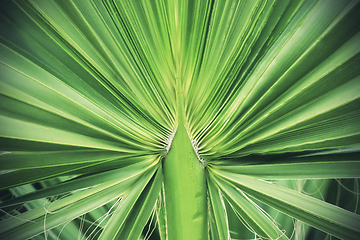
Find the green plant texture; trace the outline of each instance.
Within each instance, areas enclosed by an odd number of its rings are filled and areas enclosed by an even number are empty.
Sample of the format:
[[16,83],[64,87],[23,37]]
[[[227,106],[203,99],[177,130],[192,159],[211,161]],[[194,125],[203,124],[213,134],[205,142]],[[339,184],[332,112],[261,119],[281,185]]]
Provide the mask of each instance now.
[[241,240],[360,239],[359,181],[360,171],[360,1],[354,0],[2,0],[0,8],[0,239],[71,240],[95,239],[106,240]]

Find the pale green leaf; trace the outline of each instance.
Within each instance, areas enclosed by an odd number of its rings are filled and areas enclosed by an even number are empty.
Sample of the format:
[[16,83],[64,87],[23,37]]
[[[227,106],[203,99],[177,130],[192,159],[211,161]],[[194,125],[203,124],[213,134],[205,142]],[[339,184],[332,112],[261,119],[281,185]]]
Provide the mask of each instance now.
[[356,214],[336,206],[287,188],[259,180],[253,177],[216,170],[215,173],[220,176],[232,182],[241,190],[264,203],[281,211],[290,216],[337,237],[344,239],[357,239],[360,235],[360,231],[358,227],[360,224],[360,216]]

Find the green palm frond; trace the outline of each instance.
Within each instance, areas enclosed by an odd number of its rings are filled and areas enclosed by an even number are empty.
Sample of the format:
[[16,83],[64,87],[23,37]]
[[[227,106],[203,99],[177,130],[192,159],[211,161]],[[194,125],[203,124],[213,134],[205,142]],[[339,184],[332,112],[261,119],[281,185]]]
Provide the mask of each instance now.
[[360,239],[359,194],[360,158],[360,2],[356,0],[265,0],[243,1],[211,0],[197,1],[179,0],[134,1],[130,0],[8,0],[0,2],[0,210],[0,239],[182,239]]

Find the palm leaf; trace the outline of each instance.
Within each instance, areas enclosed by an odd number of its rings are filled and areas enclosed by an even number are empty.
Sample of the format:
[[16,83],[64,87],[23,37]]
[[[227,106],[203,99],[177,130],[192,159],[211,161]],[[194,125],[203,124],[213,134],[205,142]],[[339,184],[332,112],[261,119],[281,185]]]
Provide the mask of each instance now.
[[[298,239],[327,238],[327,234],[343,239],[360,239],[359,199],[360,93],[360,2],[356,0],[272,0],[238,1],[217,0],[195,1],[167,0],[145,1],[6,0],[0,3],[0,205],[1,209],[0,238],[5,239],[76,239],[147,239],[146,229],[157,228],[151,239],[225,239],[242,238]],[[154,213],[157,220],[154,228]]]

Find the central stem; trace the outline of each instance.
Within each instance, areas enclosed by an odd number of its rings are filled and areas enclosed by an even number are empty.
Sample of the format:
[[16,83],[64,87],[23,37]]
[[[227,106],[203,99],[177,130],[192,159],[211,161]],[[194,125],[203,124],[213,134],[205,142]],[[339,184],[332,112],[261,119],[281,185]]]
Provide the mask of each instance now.
[[164,175],[165,197],[167,224],[168,240],[201,240],[208,239],[207,210],[206,185],[205,172],[204,167],[198,159],[186,130],[185,125],[185,121],[184,96],[182,87],[180,81],[177,81],[176,98],[177,96],[177,115],[178,127],[168,154],[164,161]]

